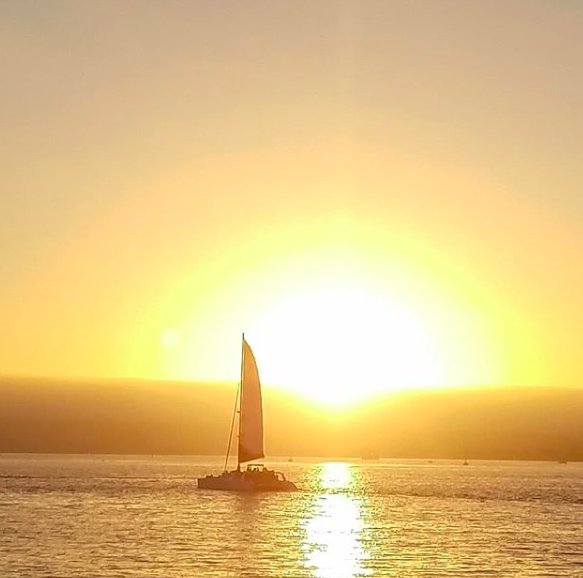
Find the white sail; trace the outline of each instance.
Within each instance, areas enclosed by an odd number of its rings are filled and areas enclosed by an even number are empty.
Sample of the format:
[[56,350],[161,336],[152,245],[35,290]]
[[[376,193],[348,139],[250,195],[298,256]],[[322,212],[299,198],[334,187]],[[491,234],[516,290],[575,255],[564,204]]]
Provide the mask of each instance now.
[[250,347],[243,338],[242,359],[239,430],[238,464],[264,457],[263,438],[263,419],[261,389],[258,371],[254,355]]

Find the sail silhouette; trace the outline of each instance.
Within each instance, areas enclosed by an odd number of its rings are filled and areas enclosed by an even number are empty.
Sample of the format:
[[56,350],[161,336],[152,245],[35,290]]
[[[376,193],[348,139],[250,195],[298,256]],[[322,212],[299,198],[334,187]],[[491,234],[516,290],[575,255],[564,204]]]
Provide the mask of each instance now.
[[225,461],[225,471],[217,476],[212,475],[198,478],[197,484],[199,489],[234,491],[293,491],[297,489],[294,483],[286,479],[283,473],[274,471],[258,464],[249,465],[245,471],[240,470],[241,464],[264,457],[263,415],[261,385],[256,361],[252,349],[242,335],[241,379],[237,394],[236,402],[239,406],[238,448],[237,457],[237,469],[233,471],[226,471],[233,432],[234,418],[237,413],[233,412],[233,419]]
[[254,353],[243,337],[242,356],[242,361],[239,420],[238,464],[264,457],[263,420],[262,400],[260,379]]

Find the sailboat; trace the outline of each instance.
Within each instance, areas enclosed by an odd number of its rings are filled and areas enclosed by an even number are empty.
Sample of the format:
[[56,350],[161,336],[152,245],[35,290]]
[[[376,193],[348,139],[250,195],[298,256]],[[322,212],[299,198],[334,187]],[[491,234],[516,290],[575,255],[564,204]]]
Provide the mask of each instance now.
[[[269,469],[261,464],[255,463],[247,466],[245,470],[240,469],[242,464],[265,457],[263,439],[263,416],[261,386],[256,362],[252,349],[246,341],[243,333],[242,340],[241,367],[241,377],[237,393],[225,463],[224,470],[221,474],[202,477],[197,479],[198,489],[236,491],[297,491],[296,485],[285,478],[284,474]],[[238,434],[237,469],[227,472],[227,467],[234,428],[236,414],[239,414]],[[240,409],[236,412],[237,404]]]

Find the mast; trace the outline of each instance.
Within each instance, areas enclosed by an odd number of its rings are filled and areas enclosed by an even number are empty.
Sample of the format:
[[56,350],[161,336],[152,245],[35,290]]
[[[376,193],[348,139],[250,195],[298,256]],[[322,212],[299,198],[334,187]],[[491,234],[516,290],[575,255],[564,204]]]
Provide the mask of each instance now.
[[227,449],[224,466],[224,471],[227,471],[228,459],[229,457],[233,434],[235,419],[237,412],[237,405],[239,396],[240,384],[239,384],[237,389],[237,393],[235,399],[231,424],[229,437]]
[[[239,406],[239,414],[241,410],[241,400],[244,376],[245,350],[244,343],[245,345],[244,332],[242,332],[241,353],[240,381],[238,390]],[[239,415],[238,441],[240,439],[241,431],[241,418]],[[240,458],[239,451],[237,451],[237,470],[241,469],[240,468]]]
[[[243,374],[244,362],[244,332],[242,336],[241,368],[240,379],[238,386],[234,404],[229,437],[224,467],[224,471],[227,471],[228,460],[232,443],[234,429],[235,419],[238,412],[237,409],[238,404],[240,409],[240,397],[242,393]],[[239,454],[237,454],[237,469],[240,469]],[[240,429],[240,419],[239,421],[239,431]],[[240,430],[238,436],[240,435]]]

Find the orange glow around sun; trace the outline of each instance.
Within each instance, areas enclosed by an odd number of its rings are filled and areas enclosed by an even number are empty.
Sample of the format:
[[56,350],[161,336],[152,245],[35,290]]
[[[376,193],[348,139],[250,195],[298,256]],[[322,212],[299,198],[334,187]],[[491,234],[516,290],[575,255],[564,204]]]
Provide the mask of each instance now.
[[[256,355],[263,384],[332,408],[349,406],[387,392],[426,388],[543,383],[545,376],[538,341],[540,333],[531,329],[528,308],[520,300],[521,288],[510,272],[492,270],[488,259],[477,259],[465,249],[472,232],[458,236],[436,225],[435,213],[445,208],[426,197],[427,207],[418,224],[387,220],[382,213],[386,183],[382,180],[381,159],[351,151],[350,161],[358,173],[359,186],[379,202],[357,210],[349,205],[329,212],[321,200],[310,205],[307,217],[297,215],[303,204],[281,211],[275,206],[256,217],[261,225],[251,232],[246,223],[231,218],[215,236],[217,245],[210,245],[196,262],[161,276],[162,289],[147,296],[128,340],[133,354],[126,357],[126,374],[173,380],[238,382],[241,335],[244,331]],[[244,172],[253,181],[267,183],[252,197],[269,204],[272,187],[289,195],[319,187],[350,200],[354,185],[344,179],[340,167],[313,166],[303,157],[305,173],[292,172],[287,157],[246,158]],[[443,168],[431,167],[432,183],[453,205],[472,180]],[[400,158],[400,172],[392,173],[391,189],[419,194],[428,186],[425,177]],[[489,182],[482,185],[490,194],[488,202],[472,208],[474,219],[510,214],[505,192]],[[228,173],[210,171],[202,181],[208,190],[236,187]],[[341,174],[328,182],[315,179],[328,168]],[[504,210],[495,214],[490,206],[494,194]],[[184,187],[196,184],[170,181],[169,187]],[[487,256],[490,246],[473,250]],[[244,169],[235,164],[234,174]]]
[[239,374],[240,334],[243,329],[256,355],[263,385],[283,390],[325,407],[344,408],[380,394],[415,388],[431,388],[473,384],[476,372],[488,383],[495,383],[500,375],[500,367],[494,360],[488,330],[457,305],[429,301],[420,294],[414,294],[413,285],[398,287],[397,274],[387,281],[374,276],[374,265],[361,255],[334,254],[325,250],[287,258],[285,266],[275,267],[268,259],[265,266],[252,268],[248,275],[213,291],[213,307],[183,316],[181,303],[166,306],[176,308],[174,325],[161,326],[159,332],[159,377],[191,380],[194,375],[207,380],[236,382]]

